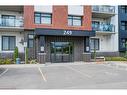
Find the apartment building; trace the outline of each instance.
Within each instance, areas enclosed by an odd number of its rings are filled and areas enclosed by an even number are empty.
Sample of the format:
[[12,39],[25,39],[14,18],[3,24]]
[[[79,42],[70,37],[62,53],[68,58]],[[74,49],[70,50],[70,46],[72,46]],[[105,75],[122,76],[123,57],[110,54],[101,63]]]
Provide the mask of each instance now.
[[[98,6],[85,6],[80,5],[58,6],[34,6],[30,5],[32,6],[0,6],[0,42],[1,46],[0,47],[0,51],[1,57],[5,58],[8,57],[13,57],[14,48],[17,46],[19,50],[21,60],[22,59],[24,59],[24,48],[28,46],[29,54],[29,58],[34,59],[32,58],[36,59],[41,63],[49,62],[56,63],[63,62],[86,61],[90,61],[91,57],[92,52],[93,53],[94,49],[96,49],[97,55],[98,56],[119,56],[119,51],[121,51],[125,50],[126,33],[125,30],[122,30],[123,26],[119,26],[119,30],[120,32],[118,32],[118,12],[119,14],[119,22],[120,24],[125,26],[124,29],[127,29],[126,28],[126,11],[123,12],[123,9],[126,9],[126,7],[124,8],[120,6],[110,6],[106,5]],[[120,39],[118,44],[118,38]],[[123,23],[124,20],[124,25]]]
[[95,35],[95,31],[93,31],[91,26],[92,24],[92,11],[91,6],[0,6],[0,12],[1,18],[0,23],[1,21],[0,34],[0,43],[1,45],[0,50],[2,57],[12,57],[14,49],[17,45],[18,49],[19,47],[20,57],[24,57],[24,48],[27,44],[27,46],[29,50],[29,57],[32,58],[36,58],[41,63],[50,62],[54,63],[61,62],[85,61],[90,61],[91,57],[90,48],[90,37],[96,36]]
[[118,6],[118,12],[119,16],[118,14],[119,29],[119,50],[121,54],[124,53],[125,53],[125,52],[127,49],[126,50],[127,36],[127,6],[123,5],[122,6]]
[[91,37],[91,51],[92,53],[94,49],[96,49],[97,55],[98,56],[119,56],[118,45],[118,6],[101,5],[99,6],[94,5],[93,7],[92,5],[92,30],[95,30],[96,31],[96,35],[95,37]]

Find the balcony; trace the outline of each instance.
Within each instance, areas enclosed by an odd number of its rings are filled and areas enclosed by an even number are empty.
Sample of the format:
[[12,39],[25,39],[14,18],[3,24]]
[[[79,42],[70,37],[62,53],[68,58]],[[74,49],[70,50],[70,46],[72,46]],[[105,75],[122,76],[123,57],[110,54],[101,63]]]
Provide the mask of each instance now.
[[98,32],[99,33],[115,33],[115,26],[111,24],[92,24],[92,29]]
[[95,18],[108,18],[115,15],[115,6],[108,6],[104,5],[106,6],[102,5],[104,6],[92,6],[92,16]]
[[25,6],[23,6],[17,5],[19,6],[13,5],[7,5],[9,6],[4,5],[2,6],[1,4],[0,9],[2,11],[6,11],[19,12],[23,12],[23,7]]
[[10,19],[12,18],[0,18],[0,28],[23,28],[23,19],[18,19],[14,18]]

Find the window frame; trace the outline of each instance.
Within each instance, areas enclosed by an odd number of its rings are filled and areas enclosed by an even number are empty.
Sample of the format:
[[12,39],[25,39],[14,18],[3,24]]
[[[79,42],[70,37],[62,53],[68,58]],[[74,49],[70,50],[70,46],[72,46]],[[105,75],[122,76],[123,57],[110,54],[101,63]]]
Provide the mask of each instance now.
[[[14,15],[6,15],[2,14],[1,16],[2,20],[2,26],[13,27],[17,25],[15,25],[16,23],[16,16]],[[6,19],[10,20],[8,19],[13,19],[14,21],[14,25],[8,25],[6,24],[8,23],[4,24],[4,19],[6,20]],[[5,17],[6,17],[8,18],[4,18]],[[12,17],[14,18],[9,18]]]
[[[94,47],[95,48],[90,50],[94,50],[94,49],[99,50],[100,50],[100,39],[98,38],[91,38],[90,40],[94,40]],[[95,47],[96,44],[95,41],[96,43],[96,39],[98,43],[98,48],[96,49],[96,45]],[[93,41],[91,41],[91,42],[92,42]],[[90,46],[91,46],[91,45],[90,44]]]
[[[121,30],[126,31],[127,31],[127,21],[121,21],[121,26],[120,24]],[[124,28],[125,29],[122,28],[123,26]]]
[[[28,42],[27,46],[28,48],[33,48],[34,46],[34,38],[34,34],[30,34],[26,35],[28,36],[27,44]],[[30,47],[29,42],[31,39],[33,42],[33,46],[31,47]],[[33,38],[29,38],[29,35],[32,35],[33,37]]]
[[[38,12],[34,12],[34,22],[36,24],[48,24],[48,25],[52,24],[52,14],[50,13],[46,13]],[[50,23],[43,23],[42,21],[42,17],[49,18],[51,19]],[[40,21],[39,19],[39,23],[36,23],[36,18],[35,20],[36,16],[37,13],[38,14],[40,15],[38,16],[37,17],[39,17]],[[49,16],[44,16],[47,15]]]
[[[16,48],[12,49],[10,49],[10,44],[11,46],[10,42],[10,38],[13,37],[14,37],[15,41],[14,42],[14,47],[16,47],[16,36],[2,36],[2,46],[1,44],[2,48],[2,51],[12,51]],[[4,37],[8,37],[8,49],[4,49],[3,46],[3,42],[4,44],[3,39]],[[6,42],[6,44],[7,44],[7,43]]]
[[[82,25],[83,20],[82,22],[83,18],[82,16],[70,15],[68,15],[68,26],[82,26],[83,24]],[[74,24],[74,20],[80,20],[80,25],[76,25]],[[69,25],[69,19],[71,19],[71,25]]]
[[127,13],[127,6],[125,5],[123,6],[121,6],[121,12],[123,13]]

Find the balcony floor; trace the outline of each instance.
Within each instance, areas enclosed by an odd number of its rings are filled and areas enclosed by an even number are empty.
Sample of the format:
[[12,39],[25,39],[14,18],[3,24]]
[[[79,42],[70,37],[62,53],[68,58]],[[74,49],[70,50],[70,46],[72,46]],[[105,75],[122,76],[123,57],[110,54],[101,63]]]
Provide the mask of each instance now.
[[95,18],[109,18],[115,15],[115,13],[109,13],[97,12],[92,12],[92,17]]

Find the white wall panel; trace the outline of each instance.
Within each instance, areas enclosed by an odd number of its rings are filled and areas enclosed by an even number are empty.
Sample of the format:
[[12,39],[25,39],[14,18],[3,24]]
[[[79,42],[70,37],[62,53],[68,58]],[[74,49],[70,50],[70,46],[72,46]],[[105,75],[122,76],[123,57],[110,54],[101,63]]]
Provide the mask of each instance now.
[[68,8],[68,14],[71,15],[83,15],[83,6],[79,5],[69,5]]
[[52,12],[52,6],[50,5],[44,6],[36,5],[38,6],[34,6],[34,11],[39,12],[53,13]]

